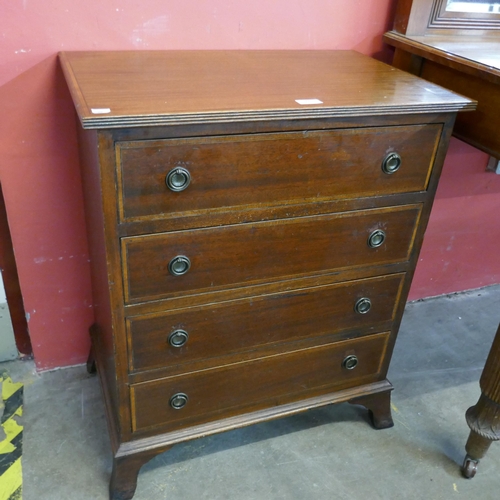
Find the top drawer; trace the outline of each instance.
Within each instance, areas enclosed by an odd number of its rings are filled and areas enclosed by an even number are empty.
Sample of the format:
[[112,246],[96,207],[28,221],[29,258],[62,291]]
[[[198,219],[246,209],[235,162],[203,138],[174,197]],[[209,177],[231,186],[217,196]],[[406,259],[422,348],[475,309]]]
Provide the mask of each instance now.
[[[120,192],[119,197],[120,220],[127,221],[192,211],[254,205],[275,205],[333,198],[346,198],[418,191],[426,189],[442,125],[432,124],[305,132],[274,133],[150,141],[118,142],[116,148]],[[401,157],[401,167],[393,173],[385,173],[382,167],[387,155],[394,152]],[[182,189],[184,179],[190,177],[188,186],[180,191],[171,190],[167,185],[167,176],[172,172],[174,189]],[[175,177],[178,168],[185,169]]]

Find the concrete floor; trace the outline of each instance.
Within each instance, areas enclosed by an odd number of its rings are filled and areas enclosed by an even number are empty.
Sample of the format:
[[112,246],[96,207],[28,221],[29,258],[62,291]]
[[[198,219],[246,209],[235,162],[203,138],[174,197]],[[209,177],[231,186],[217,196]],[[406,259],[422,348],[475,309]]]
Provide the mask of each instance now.
[[[400,499],[500,499],[500,443],[493,443],[474,480],[462,479],[460,471],[468,429],[463,416],[467,408],[476,403],[480,393],[478,381],[500,318],[500,285],[485,289],[411,303],[407,307],[389,375],[394,386],[393,405],[394,429],[375,431],[368,425],[366,411],[359,407],[343,404],[178,445],[145,465],[140,474],[135,500],[209,500]],[[23,500],[106,500],[111,457],[98,380],[88,376],[83,366],[36,375],[30,362],[8,362],[0,366],[8,369],[13,379],[25,383],[23,475]]]

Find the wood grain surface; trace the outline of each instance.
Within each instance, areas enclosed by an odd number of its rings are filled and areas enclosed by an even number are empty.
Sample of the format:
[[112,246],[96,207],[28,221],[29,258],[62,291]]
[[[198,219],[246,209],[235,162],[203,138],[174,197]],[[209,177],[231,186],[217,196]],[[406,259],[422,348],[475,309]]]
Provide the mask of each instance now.
[[[245,224],[127,238],[122,238],[122,251],[124,267],[125,301],[131,303],[188,293],[208,292],[223,288],[236,287],[258,282],[269,282],[293,276],[305,276],[365,265],[383,264],[408,260],[420,214],[421,206],[410,205],[388,209],[360,211],[338,215],[325,215],[251,224]],[[178,256],[187,256],[191,262],[191,267],[185,275],[173,276],[168,269],[169,261]],[[386,240],[379,248],[372,248],[367,244],[370,233],[380,229],[386,232]]]
[[[137,430],[155,426],[162,426],[164,430],[172,430],[187,426],[282,404],[299,399],[305,395],[310,397],[329,392],[334,388],[341,389],[376,381],[383,362],[389,334],[383,333],[363,338],[340,342],[216,368],[131,386],[132,399],[133,429]],[[185,393],[189,399],[185,407],[179,410],[171,408],[169,398],[177,393]],[[349,370],[343,367],[343,360],[349,355],[354,355],[359,359],[356,368]]]
[[[475,102],[355,52],[308,51],[158,52],[64,52],[59,57],[83,127],[80,140],[94,296],[93,346],[106,404],[114,457],[111,496],[128,500],[132,497],[140,464],[175,443],[341,401],[366,401],[369,409],[382,408],[385,423],[390,421],[388,367],[456,112],[475,107]],[[185,191],[169,192],[164,181],[169,170],[188,168],[192,181]],[[402,165],[393,175],[382,172],[383,156],[395,150],[402,157]],[[168,263],[176,256],[188,256],[191,266],[186,275],[172,276]],[[169,334],[180,329],[189,333],[187,344],[179,349],[168,344]],[[168,400],[179,391],[189,396],[186,408],[172,409]],[[377,249],[367,245],[371,232],[383,230],[387,240]],[[367,314],[356,313],[355,304],[362,297],[372,300],[372,308]],[[342,362],[349,355],[358,356],[359,366],[347,371]]]
[[[97,52],[62,52],[60,59],[80,119],[84,128],[115,127],[227,121],[245,121],[287,118],[302,118],[419,113],[457,110],[471,108],[471,101],[426,82],[416,80],[405,73],[353,51],[169,51]],[[317,99],[322,103],[302,105],[295,101],[304,99]]]
[[[261,346],[295,341],[304,338],[315,338],[347,329],[358,334],[372,333],[381,323],[392,321],[404,274],[396,274],[387,276],[296,290],[238,300],[152,315],[129,318],[128,323],[130,338],[130,360],[131,370],[144,370],[166,366],[170,367],[255,349]],[[190,336],[183,347],[172,347],[168,341],[169,334],[179,329],[184,330]],[[363,315],[355,311],[355,303],[362,298],[368,298],[371,302],[371,309]],[[192,371],[186,365],[183,370]]]
[[[438,124],[398,127],[382,127],[287,133],[283,134],[253,134],[157,141],[126,142],[117,144],[117,159],[120,189],[120,214],[122,220],[128,221],[192,211],[202,212],[216,208],[232,208],[259,204],[272,205],[300,203],[305,201],[316,202],[326,200],[421,191],[425,191],[442,127]],[[191,176],[191,182],[184,192],[173,192],[168,188],[165,180],[168,173],[179,167],[186,168]],[[392,174],[383,173],[382,166],[384,160],[392,151],[400,155],[402,164],[399,170]]]
[[498,132],[500,125],[500,38],[484,38],[471,35],[407,36],[392,32],[384,36],[385,40],[396,48],[394,65],[434,83],[459,93],[477,101],[477,110],[473,113],[460,113],[457,117],[453,133],[457,137],[496,158],[500,158],[500,136]]
[[493,83],[500,84],[500,43],[498,39],[483,39],[471,36],[441,35],[437,36],[403,35],[392,31],[384,34],[384,39],[388,44],[416,55],[474,76],[478,76]]

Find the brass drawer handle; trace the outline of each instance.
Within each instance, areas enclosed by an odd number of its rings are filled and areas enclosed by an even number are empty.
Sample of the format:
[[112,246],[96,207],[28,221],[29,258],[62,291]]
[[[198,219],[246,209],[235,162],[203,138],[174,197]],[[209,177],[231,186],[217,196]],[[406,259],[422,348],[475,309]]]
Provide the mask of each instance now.
[[358,364],[358,360],[357,356],[353,355],[349,355],[344,359],[342,364],[343,368],[347,369],[348,370],[353,370]]
[[174,276],[180,276],[186,274],[189,270],[191,266],[191,263],[189,258],[185,256],[180,255],[173,258],[169,263],[168,268],[170,273]]
[[388,174],[392,174],[396,172],[400,167],[402,163],[402,160],[399,154],[394,152],[387,154],[382,163],[382,169],[384,173]]
[[176,393],[170,398],[169,403],[170,405],[173,409],[178,410],[182,409],[186,405],[188,401],[188,397],[186,394],[182,393]]
[[368,239],[368,246],[372,248],[376,248],[381,246],[384,242],[386,238],[386,233],[382,230],[374,230],[370,235]]
[[171,191],[178,192],[185,190],[189,185],[191,181],[191,176],[188,170],[182,167],[176,167],[169,172],[166,177],[165,181],[167,186]]
[[187,342],[189,335],[187,331],[179,329],[174,331],[169,335],[168,340],[169,343],[172,347],[177,348],[183,347]]
[[371,301],[368,297],[364,297],[357,300],[357,301],[354,308],[356,312],[357,313],[361,314],[365,314],[369,312],[371,308]]

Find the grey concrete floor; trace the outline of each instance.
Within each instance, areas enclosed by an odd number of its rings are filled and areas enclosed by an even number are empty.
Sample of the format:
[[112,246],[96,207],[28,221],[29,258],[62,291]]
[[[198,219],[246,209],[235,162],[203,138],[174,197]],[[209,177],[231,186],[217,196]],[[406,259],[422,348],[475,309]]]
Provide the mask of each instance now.
[[[343,404],[315,410],[299,415],[181,444],[152,460],[141,469],[135,500],[209,500],[398,499],[500,499],[500,443],[493,443],[473,480],[462,479],[460,471],[468,429],[463,416],[467,408],[476,403],[480,393],[478,381],[500,318],[500,285],[483,289],[411,303],[407,306],[389,375],[394,386],[393,405],[394,429],[374,431],[367,422],[367,412],[360,407]],[[88,376],[83,366],[40,374],[34,373],[33,363],[17,361],[0,365],[8,369],[13,379],[25,383],[23,474],[23,500],[103,500],[108,498],[108,482],[111,466],[111,454],[97,378]]]

